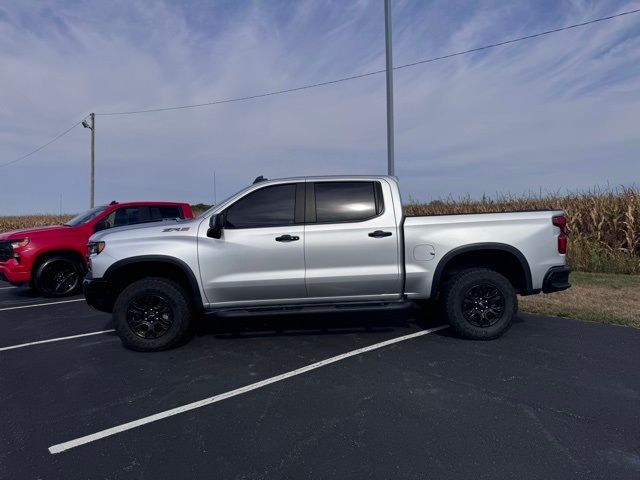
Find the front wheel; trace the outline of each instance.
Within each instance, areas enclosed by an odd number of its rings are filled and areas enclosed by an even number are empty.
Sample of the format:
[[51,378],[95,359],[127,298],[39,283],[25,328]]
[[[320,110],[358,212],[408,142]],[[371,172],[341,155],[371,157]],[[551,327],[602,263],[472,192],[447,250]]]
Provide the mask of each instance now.
[[186,339],[191,331],[192,321],[192,309],[190,300],[181,286],[165,278],[146,278],[135,282],[128,286],[119,294],[114,305],[113,316],[115,327],[125,347],[138,351],[156,351],[168,349],[177,346]]
[[500,336],[510,328],[512,320],[518,309],[516,292],[510,281],[498,272],[487,269],[469,269],[458,274],[448,281],[445,287],[442,300],[446,318],[457,334],[465,338],[483,340],[494,339]]
[[84,266],[80,260],[71,256],[61,255],[56,255],[45,260],[39,265],[36,271],[33,285],[36,291],[46,297],[61,297],[75,294],[79,292],[82,278],[85,272]]

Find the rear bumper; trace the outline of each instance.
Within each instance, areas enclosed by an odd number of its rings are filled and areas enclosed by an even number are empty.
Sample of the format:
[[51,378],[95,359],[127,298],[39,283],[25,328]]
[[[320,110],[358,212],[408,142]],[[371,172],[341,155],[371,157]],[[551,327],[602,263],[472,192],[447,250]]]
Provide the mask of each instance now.
[[12,259],[0,264],[0,279],[5,279],[12,284],[19,285],[30,282],[31,278],[31,272],[15,260]]
[[83,282],[83,292],[86,300],[89,305],[98,310],[111,313],[113,309],[114,299],[113,290],[111,285],[108,281],[101,279],[93,279],[90,272],[85,278]]
[[560,291],[570,288],[569,277],[571,271],[570,267],[562,266],[553,267],[548,270],[544,278],[542,290],[544,293],[548,293]]

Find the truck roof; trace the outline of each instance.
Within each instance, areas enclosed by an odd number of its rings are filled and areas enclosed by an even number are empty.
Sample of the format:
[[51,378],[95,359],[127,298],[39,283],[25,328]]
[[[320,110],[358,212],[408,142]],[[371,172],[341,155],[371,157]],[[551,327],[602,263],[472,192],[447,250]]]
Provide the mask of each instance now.
[[311,176],[285,177],[269,179],[265,178],[261,180],[257,183],[278,182],[288,181],[293,182],[299,182],[321,180],[369,180],[384,179],[398,181],[397,177],[386,175],[363,175],[359,174],[357,175],[333,175]]
[[131,201],[129,202],[112,202],[101,206],[129,206],[150,205],[163,205],[180,206],[189,205],[188,203],[184,202],[157,201]]

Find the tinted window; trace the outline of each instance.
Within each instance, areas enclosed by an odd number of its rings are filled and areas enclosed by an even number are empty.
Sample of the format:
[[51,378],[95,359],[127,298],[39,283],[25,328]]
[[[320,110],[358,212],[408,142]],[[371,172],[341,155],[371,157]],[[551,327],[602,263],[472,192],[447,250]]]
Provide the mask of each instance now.
[[317,222],[334,222],[357,221],[370,218],[376,215],[376,207],[374,187],[374,182],[322,182],[315,184],[315,192],[316,216]]
[[226,225],[231,228],[253,228],[271,226],[291,225],[295,223],[295,206],[296,188],[294,184],[266,187],[249,194],[228,208],[226,212]]
[[107,228],[109,228],[139,223],[142,221],[141,215],[140,208],[136,206],[137,207],[125,207],[119,208],[107,216],[104,220],[107,224]]
[[182,209],[178,206],[150,206],[149,208],[150,220],[172,219],[177,218],[183,218]]

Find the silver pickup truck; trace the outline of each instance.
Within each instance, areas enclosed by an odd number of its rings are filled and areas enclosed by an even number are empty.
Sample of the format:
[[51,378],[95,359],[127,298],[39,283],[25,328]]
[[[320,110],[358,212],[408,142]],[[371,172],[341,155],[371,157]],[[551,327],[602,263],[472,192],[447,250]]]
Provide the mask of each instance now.
[[280,309],[384,307],[404,302],[437,298],[447,321],[460,336],[475,339],[493,339],[506,332],[517,310],[517,296],[568,289],[569,269],[566,265],[566,220],[562,211],[541,211],[488,214],[405,217],[396,178],[385,176],[338,176],[259,180],[195,219],[100,232],[92,236],[89,244],[90,270],[83,284],[87,302],[98,310],[112,312],[115,326],[125,346],[137,350],[160,350],[176,346],[189,338],[195,316],[202,312],[233,310],[254,311]]

